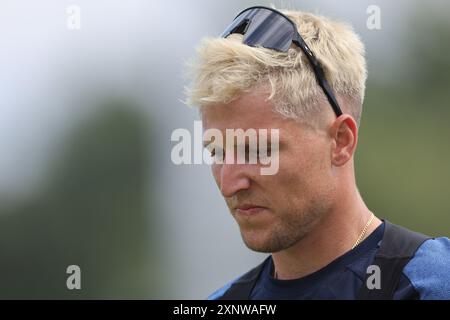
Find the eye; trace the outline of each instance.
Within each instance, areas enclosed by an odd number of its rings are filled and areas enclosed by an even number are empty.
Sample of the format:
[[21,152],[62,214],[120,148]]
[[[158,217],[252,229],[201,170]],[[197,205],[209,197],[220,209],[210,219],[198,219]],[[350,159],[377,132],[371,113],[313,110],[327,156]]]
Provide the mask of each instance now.
[[215,153],[215,149],[212,143],[206,145],[204,145],[204,148],[209,152],[211,157],[214,157],[216,152]]
[[269,146],[265,147],[262,147],[258,149],[258,159],[263,159],[270,158],[272,155],[272,149],[269,144]]
[[250,147],[251,146],[246,146],[246,163],[253,164],[257,164],[258,158],[258,148]]
[[217,159],[215,160],[220,160],[219,156],[223,158],[221,159],[222,161],[224,157],[224,153],[223,149],[217,146],[213,146],[215,145],[212,143],[209,144],[204,147],[209,151],[210,157],[215,158]]

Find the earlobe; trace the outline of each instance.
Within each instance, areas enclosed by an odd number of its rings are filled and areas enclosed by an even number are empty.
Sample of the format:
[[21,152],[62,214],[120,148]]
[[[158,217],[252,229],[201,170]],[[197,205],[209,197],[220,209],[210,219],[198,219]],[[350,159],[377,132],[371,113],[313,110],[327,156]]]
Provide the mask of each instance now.
[[358,131],[357,126],[355,121],[349,114],[344,114],[338,117],[330,128],[330,133],[333,139],[334,139],[333,148],[331,156],[332,157],[331,161],[334,166],[342,166],[348,162],[352,157],[355,151],[357,143],[357,139]]

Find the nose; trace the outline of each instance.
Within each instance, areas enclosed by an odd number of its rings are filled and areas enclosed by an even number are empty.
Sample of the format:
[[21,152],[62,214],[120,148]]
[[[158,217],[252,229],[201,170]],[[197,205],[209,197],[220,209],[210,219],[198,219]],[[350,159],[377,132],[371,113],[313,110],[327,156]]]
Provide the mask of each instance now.
[[219,187],[221,192],[224,197],[231,197],[241,190],[249,189],[251,181],[247,172],[248,168],[245,164],[229,164],[225,163],[220,165],[219,180]]

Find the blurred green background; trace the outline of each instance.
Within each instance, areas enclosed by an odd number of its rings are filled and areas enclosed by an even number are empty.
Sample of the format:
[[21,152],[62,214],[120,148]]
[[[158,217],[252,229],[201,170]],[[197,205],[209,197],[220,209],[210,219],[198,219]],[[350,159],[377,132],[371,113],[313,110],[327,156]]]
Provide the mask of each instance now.
[[429,17],[418,11],[413,18],[412,30],[405,34],[404,61],[392,66],[391,74],[398,75],[395,81],[384,81],[368,79],[359,146],[356,158],[356,172],[358,184],[363,197],[370,208],[390,220],[433,236],[450,235],[450,169],[449,165],[450,153],[450,58],[445,52],[450,51],[450,23],[448,18],[437,16]]
[[[0,1],[0,38],[3,42],[0,54],[0,151],[0,298],[58,299],[142,299],[175,298],[200,299],[260,261],[262,256],[246,249],[206,166],[176,166],[170,162],[171,133],[174,128],[186,128],[191,131],[197,114],[180,103],[187,80],[182,76],[185,62],[192,54],[201,37],[218,35],[236,13],[250,5],[269,5],[269,1],[229,1],[225,3],[169,1],[92,2],[79,0],[82,28],[76,31],[66,29],[67,8],[72,2],[44,1],[37,4],[22,1]],[[450,236],[450,165],[450,107],[450,34],[449,3],[442,1],[429,1],[426,5],[418,1],[342,1],[323,1],[274,1],[278,8],[297,8],[319,13],[352,23],[366,45],[369,74],[356,160],[358,186],[370,209],[379,216],[427,234]],[[373,3],[381,8],[382,30],[368,30],[366,8]],[[68,290],[66,268],[73,263],[81,268],[81,290]],[[167,14],[175,20],[168,24]]]

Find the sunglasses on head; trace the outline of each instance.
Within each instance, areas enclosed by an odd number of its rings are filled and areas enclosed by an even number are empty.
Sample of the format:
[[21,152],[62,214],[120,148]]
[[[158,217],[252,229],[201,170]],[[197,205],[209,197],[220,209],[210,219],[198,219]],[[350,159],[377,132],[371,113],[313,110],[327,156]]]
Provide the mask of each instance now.
[[221,35],[221,37],[225,38],[234,33],[238,33],[244,35],[243,42],[245,44],[254,47],[258,46],[282,52],[287,52],[292,43],[298,46],[303,52],[311,65],[317,81],[327,98],[337,117],[343,114],[328,82],[325,77],[322,67],[308,46],[300,35],[294,22],[282,13],[274,9],[261,6],[254,6],[241,11]]

